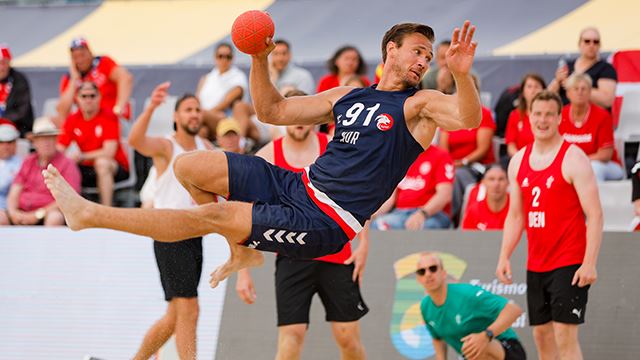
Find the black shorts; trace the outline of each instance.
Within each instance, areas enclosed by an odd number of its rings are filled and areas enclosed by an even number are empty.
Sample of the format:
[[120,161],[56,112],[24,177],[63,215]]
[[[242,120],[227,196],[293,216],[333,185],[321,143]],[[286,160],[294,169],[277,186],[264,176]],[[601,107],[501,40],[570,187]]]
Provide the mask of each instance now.
[[505,340],[498,340],[503,348],[505,352],[505,360],[526,360],[526,353],[522,345],[518,339],[507,339]]
[[570,324],[581,324],[585,322],[586,308],[588,297],[588,290],[590,286],[580,287],[571,284],[574,275],[580,264],[563,267],[547,272],[537,272],[527,271],[527,299],[530,325],[532,326],[545,324],[551,321]]
[[[84,188],[95,188],[97,185],[97,176],[94,166],[80,165],[79,164],[79,168],[81,175],[82,180],[81,185]],[[114,181],[117,182],[123,181],[129,178],[129,172],[124,169],[120,164],[117,164],[117,168],[116,172],[114,176]]]
[[154,241],[154,251],[162,285],[165,295],[165,300],[168,301],[175,297],[189,298],[198,296],[197,290],[201,274],[203,257],[202,250],[202,238],[198,237],[177,242],[170,242],[170,243]]
[[369,311],[362,298],[358,282],[352,280],[354,265],[347,265],[311,260],[304,260],[294,259],[278,255],[276,262],[275,280],[278,326],[297,324],[308,324],[310,307],[314,293],[318,294],[324,306],[326,315],[326,321],[339,322],[346,322],[357,321]]
[[229,200],[253,203],[252,214],[252,227],[250,236],[242,245],[262,251],[274,252],[293,258],[310,259],[339,252],[350,239],[335,221],[319,209],[307,193],[300,174],[273,165],[258,157],[225,152],[227,157],[229,177]]

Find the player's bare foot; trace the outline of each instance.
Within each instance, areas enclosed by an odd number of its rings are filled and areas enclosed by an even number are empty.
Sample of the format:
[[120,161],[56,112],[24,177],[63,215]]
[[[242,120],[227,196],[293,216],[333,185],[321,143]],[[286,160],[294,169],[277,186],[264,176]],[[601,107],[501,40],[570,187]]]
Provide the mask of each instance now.
[[244,268],[261,266],[264,261],[264,257],[259,251],[235,244],[230,244],[231,248],[232,246],[230,259],[211,273],[210,286],[213,288],[217,287],[219,283],[225,279],[233,273],[238,271]]
[[90,226],[89,222],[91,218],[91,211],[96,205],[81,197],[68,183],[54,166],[50,164],[46,169],[42,171],[45,183],[47,187],[55,199],[57,204],[64,215],[68,227],[74,230],[80,230]]

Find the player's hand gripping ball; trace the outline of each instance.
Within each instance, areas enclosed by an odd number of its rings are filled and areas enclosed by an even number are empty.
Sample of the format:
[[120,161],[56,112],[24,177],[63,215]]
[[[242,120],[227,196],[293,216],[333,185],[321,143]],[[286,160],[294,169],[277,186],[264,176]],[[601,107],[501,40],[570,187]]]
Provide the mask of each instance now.
[[274,23],[271,18],[266,12],[258,10],[251,10],[243,13],[237,17],[232,26],[231,35],[232,40],[236,47],[242,52],[250,55],[254,55],[266,49],[266,38],[273,38],[275,29]]

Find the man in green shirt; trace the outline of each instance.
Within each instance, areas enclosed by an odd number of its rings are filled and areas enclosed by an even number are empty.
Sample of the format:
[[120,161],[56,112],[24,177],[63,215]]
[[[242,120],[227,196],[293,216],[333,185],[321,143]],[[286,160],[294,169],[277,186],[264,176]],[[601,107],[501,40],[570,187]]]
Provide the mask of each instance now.
[[509,326],[522,314],[522,308],[503,297],[495,295],[477,286],[464,283],[454,284],[447,284],[447,273],[439,256],[435,253],[426,252],[421,254],[416,271],[417,281],[424,286],[428,295],[421,302],[421,312],[427,328],[432,337],[437,360],[446,360],[447,343],[468,360],[484,359],[499,360],[526,360],[526,354],[516,334]]

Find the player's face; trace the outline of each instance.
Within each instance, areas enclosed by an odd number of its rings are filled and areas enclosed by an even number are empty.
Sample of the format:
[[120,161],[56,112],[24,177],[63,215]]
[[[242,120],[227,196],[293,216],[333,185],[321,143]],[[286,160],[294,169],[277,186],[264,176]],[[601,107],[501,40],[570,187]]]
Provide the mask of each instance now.
[[567,89],[567,96],[570,101],[572,105],[584,105],[589,103],[591,92],[591,85],[585,81],[578,81],[571,87]]
[[10,68],[10,60],[5,58],[4,59],[0,59],[0,80],[7,78]]
[[561,115],[556,102],[552,100],[536,100],[533,104],[530,113],[530,119],[532,131],[535,139],[538,140],[547,140],[552,138],[558,134],[558,129],[561,119]]
[[286,129],[287,136],[293,140],[299,142],[305,141],[315,126],[311,125],[303,126],[297,125],[295,126],[287,126]]
[[506,172],[502,169],[497,167],[491,167],[484,176],[482,181],[487,190],[487,196],[495,200],[499,200],[503,199],[507,192],[508,185],[508,181]]
[[418,33],[414,33],[405,36],[401,46],[394,51],[396,59],[392,68],[395,73],[400,76],[402,82],[405,87],[414,87],[418,85],[426,72],[433,57],[432,44],[424,35]]
[[197,135],[202,125],[202,115],[199,101],[195,98],[188,98],[181,103],[174,116],[178,128],[180,128],[189,134],[193,136]]
[[543,90],[542,86],[539,82],[532,78],[528,78],[525,80],[525,84],[523,88],[523,95],[527,104],[530,104],[532,100],[537,94]]
[[91,67],[93,59],[93,55],[89,49],[82,47],[71,50],[71,55],[72,59],[75,64],[77,69],[82,73],[85,73],[89,71]]
[[336,60],[336,66],[338,70],[341,75],[347,75],[354,74],[357,70],[360,60],[358,55],[356,51],[352,50],[345,50]]
[[275,49],[270,53],[272,67],[276,69],[274,70],[280,71],[284,70],[287,66],[291,58],[291,54],[288,47],[284,44],[276,44]]
[[417,267],[416,272],[417,281],[429,292],[438,290],[446,283],[446,271],[442,267],[439,260],[433,256],[423,256],[420,260]]
[[579,47],[581,55],[585,57],[590,59],[594,59],[598,57],[599,53],[600,45],[600,36],[598,32],[594,30],[586,30],[582,35],[579,41]]

